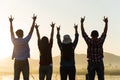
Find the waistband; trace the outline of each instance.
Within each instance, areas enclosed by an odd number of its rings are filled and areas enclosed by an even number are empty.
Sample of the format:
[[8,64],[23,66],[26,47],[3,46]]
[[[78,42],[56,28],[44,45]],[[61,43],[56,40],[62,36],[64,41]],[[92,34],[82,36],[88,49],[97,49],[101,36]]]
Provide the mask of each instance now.
[[97,60],[90,60],[90,59],[86,61],[91,62],[97,63],[102,62],[103,62],[103,59]]
[[15,59],[15,61],[24,62],[24,61],[28,61],[28,59],[20,60]]

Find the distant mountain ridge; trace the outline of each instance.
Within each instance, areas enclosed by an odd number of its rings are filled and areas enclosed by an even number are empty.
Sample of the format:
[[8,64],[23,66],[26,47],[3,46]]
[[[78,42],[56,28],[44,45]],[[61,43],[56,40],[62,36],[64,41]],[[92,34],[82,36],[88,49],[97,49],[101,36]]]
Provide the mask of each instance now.
[[[114,67],[115,66],[120,67],[120,56],[115,55],[110,53],[106,53],[105,51],[104,56],[104,62],[105,66],[113,66]],[[13,68],[15,67],[13,67],[14,63],[14,60],[11,60],[11,58],[6,58],[8,59],[0,60],[0,72],[13,72]],[[85,69],[87,65],[87,61],[86,54],[75,54],[75,62],[77,67],[78,65],[82,67],[83,69],[85,66]],[[39,60],[31,59],[29,59],[30,67],[31,72],[36,72],[37,71],[38,73],[39,65]],[[58,66],[59,68],[60,62],[60,56],[55,56],[57,57],[53,57],[53,66]]]
[[[105,52],[104,54],[104,58],[103,59],[105,64],[115,64],[113,65],[118,64],[120,65],[120,56],[115,55],[110,53]],[[75,59],[76,65],[83,65],[87,64],[87,55],[85,54],[75,54]],[[52,63],[56,65],[57,64],[58,65],[60,61],[58,60],[60,60],[60,56],[57,56],[53,58],[54,63]]]

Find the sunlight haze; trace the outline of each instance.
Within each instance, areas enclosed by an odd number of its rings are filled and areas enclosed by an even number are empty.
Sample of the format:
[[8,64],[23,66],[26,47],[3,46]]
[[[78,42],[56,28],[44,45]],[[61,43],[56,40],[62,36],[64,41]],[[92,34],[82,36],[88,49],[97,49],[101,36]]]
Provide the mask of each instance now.
[[[14,17],[13,24],[14,32],[18,29],[20,28],[24,30],[24,38],[28,33],[32,24],[32,17],[34,13],[38,16],[37,17],[36,23],[41,26],[39,28],[41,38],[43,36],[47,36],[50,40],[50,35],[51,29],[50,25],[52,21],[56,23],[56,27],[57,26],[61,25],[61,31],[60,29],[61,37],[62,40],[63,35],[67,33],[68,35],[69,33],[71,37],[73,41],[74,39],[74,33],[75,35],[74,28],[74,23],[77,24],[78,24],[79,40],[78,44],[75,50],[75,53],[81,54],[82,53],[86,53],[87,51],[87,46],[84,40],[81,35],[80,24],[80,17],[81,17],[85,16],[86,18],[84,24],[85,31],[86,31],[88,35],[90,34],[93,29],[94,29],[98,30],[100,35],[103,31],[104,27],[103,17],[105,16],[108,17],[108,31],[106,39],[104,45],[104,52],[107,52],[115,54],[120,56],[119,51],[120,53],[120,36],[119,38],[120,32],[120,8],[119,10],[120,6],[119,4],[120,2],[119,0],[0,0],[0,11],[1,9],[0,16],[0,37],[1,35],[0,42],[0,59],[2,59],[13,56],[12,55],[13,49],[13,45],[11,41],[10,32],[10,25],[8,17],[11,15]],[[31,39],[29,43],[30,47],[31,58],[39,59],[39,51],[37,45],[37,37],[35,28]],[[52,52],[54,53],[51,55],[55,56],[60,55],[59,46],[58,48],[56,37],[56,28],[55,26],[54,38],[54,42]]]

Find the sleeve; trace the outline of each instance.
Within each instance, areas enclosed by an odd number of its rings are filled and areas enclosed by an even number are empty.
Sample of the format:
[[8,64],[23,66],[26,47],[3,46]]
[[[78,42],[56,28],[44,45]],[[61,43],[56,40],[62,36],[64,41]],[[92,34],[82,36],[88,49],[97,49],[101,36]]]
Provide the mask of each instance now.
[[101,44],[103,44],[105,40],[106,36],[106,32],[105,34],[104,31],[99,39]]
[[31,40],[31,35],[28,35],[23,39],[27,42],[29,42],[30,38]]
[[82,32],[82,35],[86,43],[89,44],[90,43],[90,39],[86,33],[87,32]]

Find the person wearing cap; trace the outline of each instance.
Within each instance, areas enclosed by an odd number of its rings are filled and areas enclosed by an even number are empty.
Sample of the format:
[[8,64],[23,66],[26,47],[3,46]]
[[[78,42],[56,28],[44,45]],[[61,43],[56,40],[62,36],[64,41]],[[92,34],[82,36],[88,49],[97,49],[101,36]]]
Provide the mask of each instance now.
[[64,35],[63,40],[64,41],[61,41],[60,36],[60,27],[57,27],[57,42],[61,52],[61,56],[60,67],[60,76],[61,80],[67,80],[67,75],[69,78],[69,80],[75,80],[76,71],[75,62],[74,53],[75,55],[74,51],[78,42],[78,39],[79,35],[77,29],[78,26],[76,25],[74,25],[75,31],[75,39],[72,43],[72,40],[68,34]]
[[103,51],[103,44],[105,40],[108,28],[108,18],[104,17],[103,21],[105,22],[105,27],[103,32],[101,36],[98,38],[99,34],[97,30],[93,30],[91,33],[91,38],[89,37],[88,36],[85,31],[83,25],[85,18],[86,17],[82,18],[81,19],[81,27],[82,35],[84,39],[85,40],[88,47],[87,50],[88,65],[88,69],[87,67],[88,71],[88,75],[87,73],[88,77],[87,75],[88,80],[94,80],[95,76],[95,72],[96,72],[98,76],[98,80],[104,80],[104,69],[103,56],[104,58]]
[[34,29],[35,23],[37,16],[33,15],[32,20],[33,18],[33,22],[30,30],[28,34],[25,38],[23,38],[24,34],[22,29],[18,29],[16,32],[16,34],[18,38],[15,38],[13,27],[13,24],[12,23],[14,19],[12,16],[9,18],[10,23],[10,27],[11,39],[14,46],[12,57],[13,60],[15,57],[14,64],[14,80],[19,80],[21,71],[22,72],[23,76],[24,79],[22,80],[29,80],[29,63],[28,58],[30,58],[30,50],[28,42],[29,42],[32,36],[33,31]]

